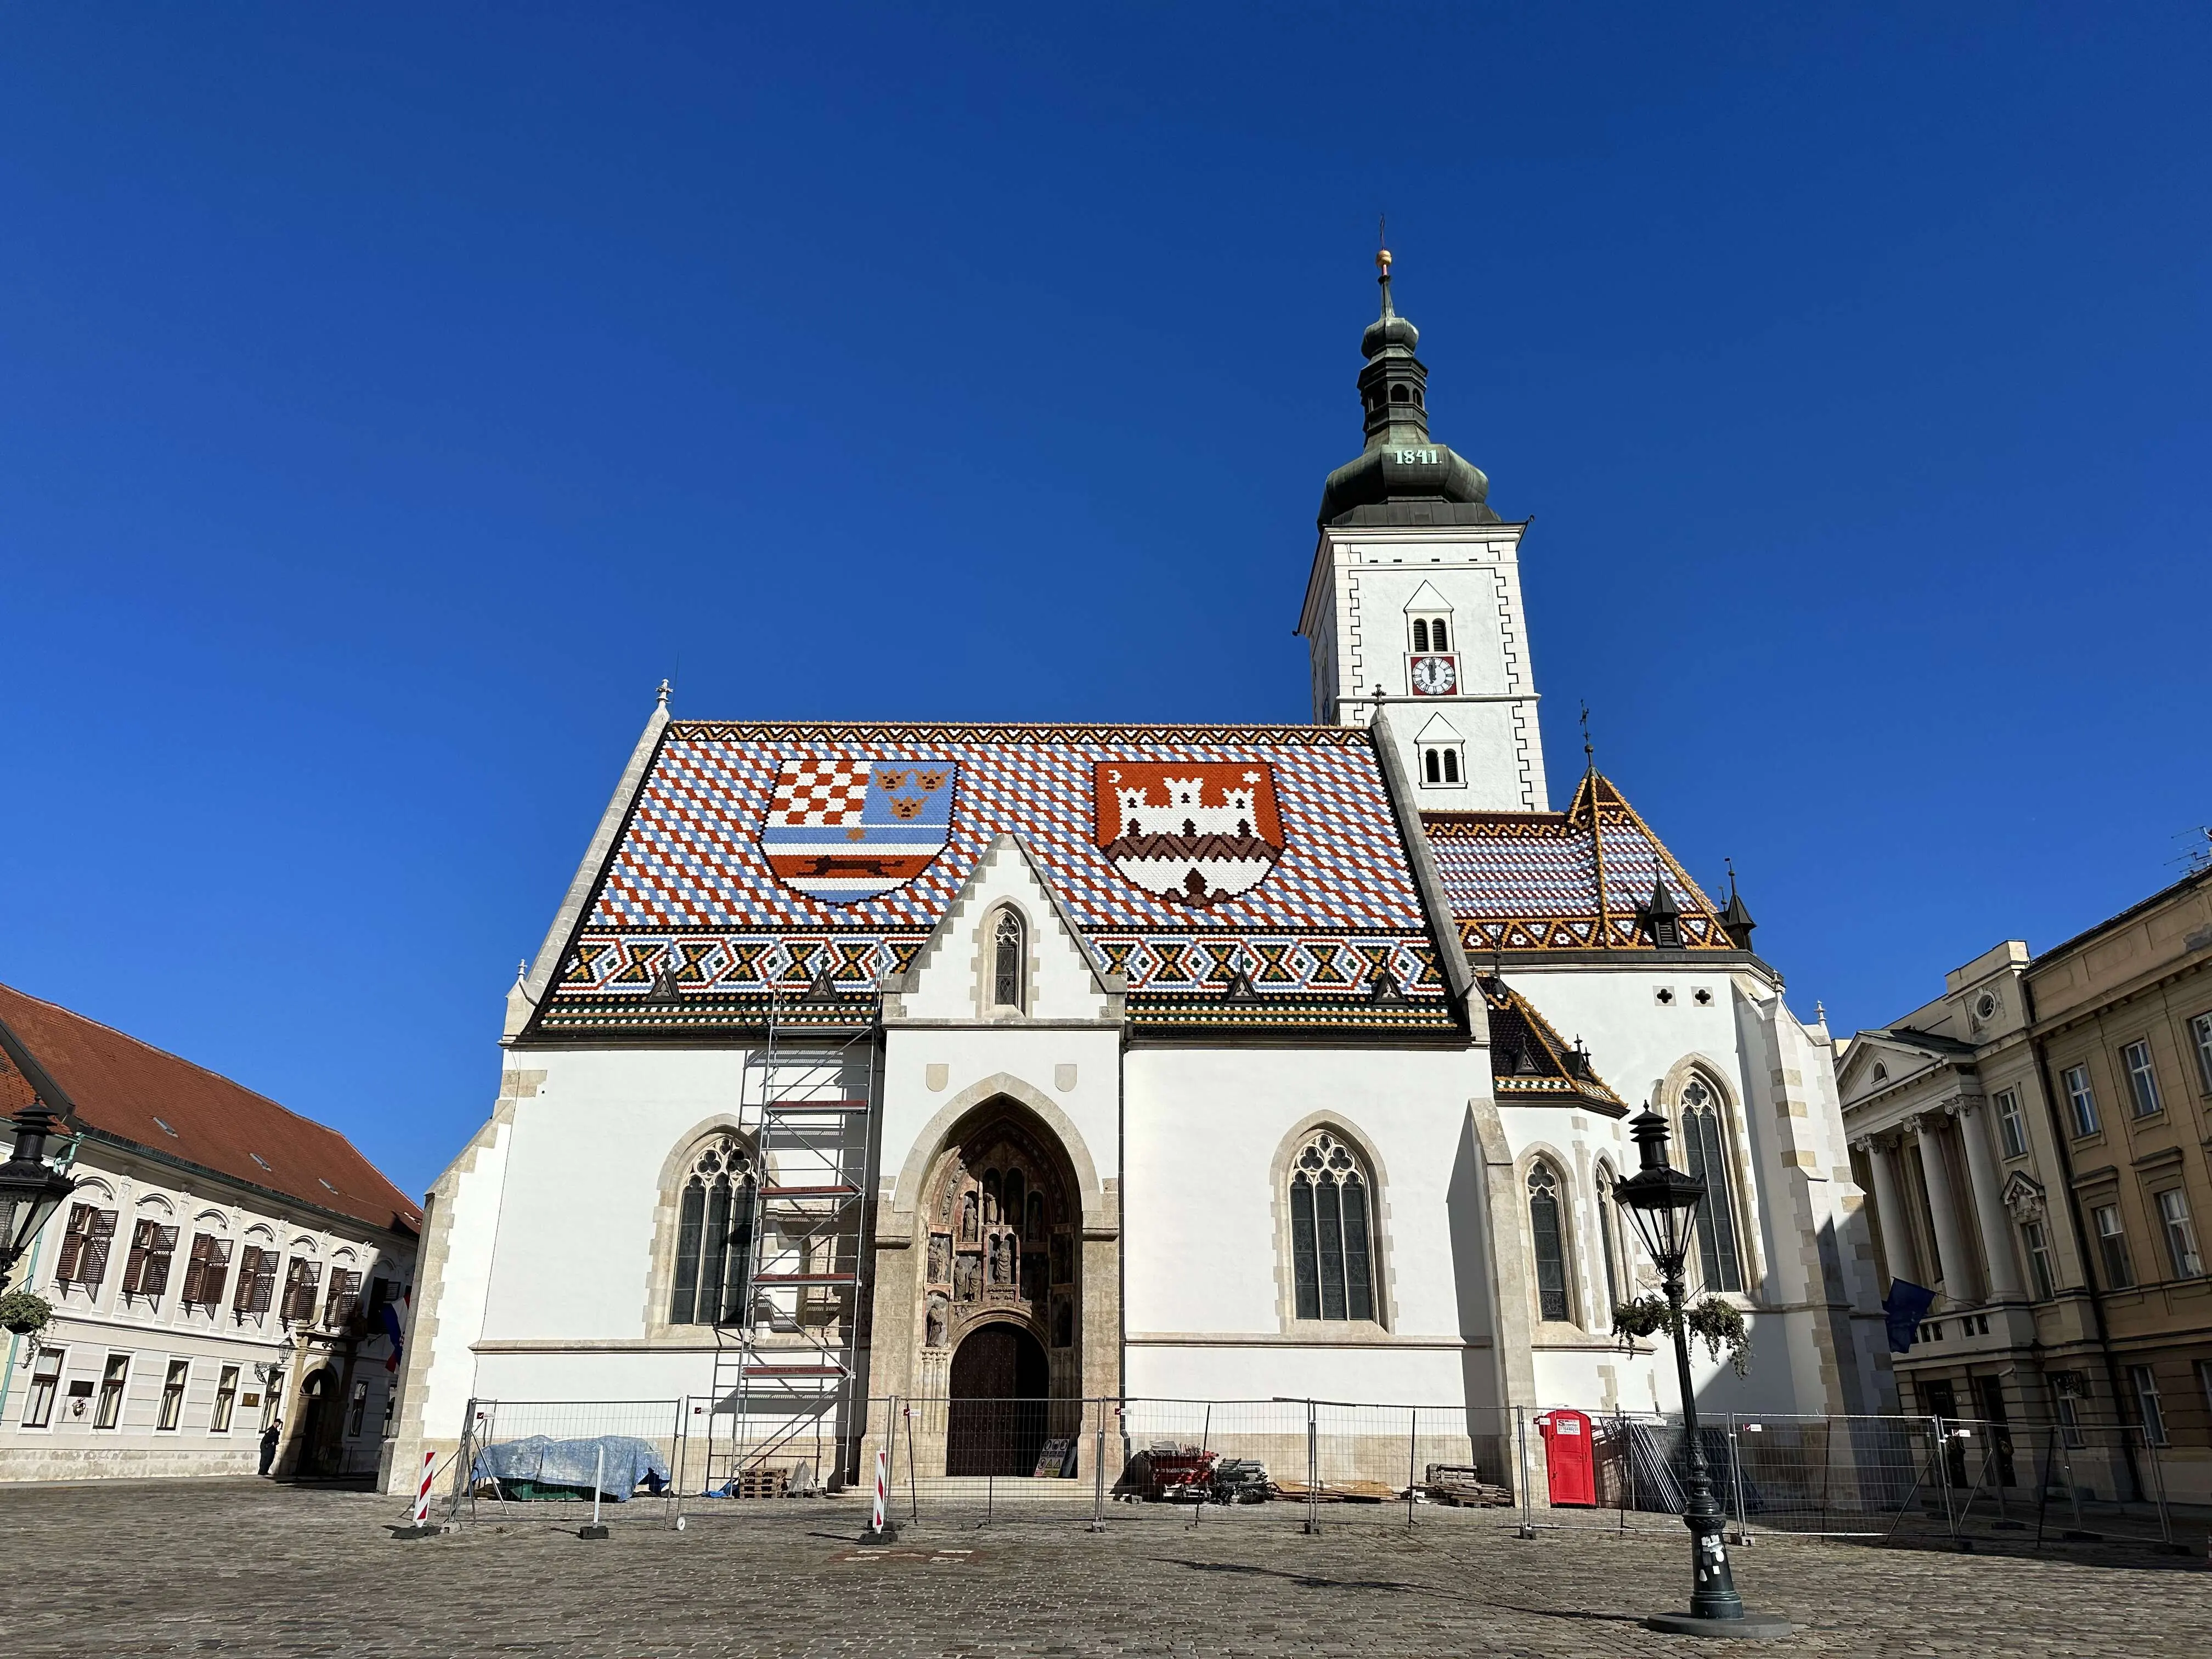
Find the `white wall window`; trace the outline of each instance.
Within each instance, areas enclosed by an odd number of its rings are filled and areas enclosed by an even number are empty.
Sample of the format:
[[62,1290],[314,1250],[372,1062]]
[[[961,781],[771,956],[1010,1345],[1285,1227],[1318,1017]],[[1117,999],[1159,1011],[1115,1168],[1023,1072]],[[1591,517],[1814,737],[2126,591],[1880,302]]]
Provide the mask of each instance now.
[[112,1209],[103,1210],[90,1203],[73,1204],[57,1260],[54,1284],[64,1293],[75,1285],[96,1295],[104,1276],[118,1213]]
[[1460,744],[1431,744],[1422,747],[1423,781],[1433,787],[1462,787],[1464,782]]
[[94,1425],[95,1429],[112,1430],[119,1426],[130,1366],[130,1355],[122,1353],[111,1353],[106,1357],[98,1394]]
[[168,1362],[159,1404],[156,1427],[158,1431],[175,1431],[180,1425],[190,1370],[189,1360],[173,1359]]
[[2130,1382],[2136,1398],[2138,1417],[2147,1441],[2150,1445],[2161,1446],[2167,1444],[2167,1435],[2161,1400],[2154,1368],[2148,1365],[2132,1365],[2128,1368]]
[[2027,1151],[2025,1121],[2016,1090],[2007,1089],[1997,1092],[1994,1101],[1998,1127],[2002,1156],[2007,1159],[2025,1156]]
[[2056,1286],[2055,1271],[2046,1230],[2042,1222],[2022,1223],[2021,1234],[2038,1298],[2049,1299],[2055,1295]]
[[25,1427],[45,1428],[50,1425],[60,1382],[65,1350],[55,1347],[41,1347],[38,1352],[33,1365],[21,1424]]
[[733,1134],[715,1135],[696,1155],[679,1200],[677,1248],[669,1322],[673,1325],[715,1325],[740,1321],[753,1237],[758,1178],[750,1149]]
[[2095,1100],[2086,1065],[2076,1065],[2065,1069],[2062,1074],[2062,1080],[2072,1114],[2075,1134],[2078,1139],[2097,1133],[2100,1124]]
[[1025,1008],[1026,929],[1020,914],[1010,906],[999,910],[991,931],[993,1006],[1020,1011]]
[[364,1380],[357,1380],[354,1384],[349,1403],[345,1434],[349,1437],[358,1437],[362,1432],[366,1412],[369,1384]]
[[230,1431],[238,1397],[240,1370],[237,1365],[224,1365],[221,1370],[210,1418],[210,1429],[211,1433],[226,1434]]
[[1611,1326],[1613,1310],[1621,1304],[1621,1269],[1615,1223],[1613,1215],[1615,1178],[1611,1168],[1601,1164],[1596,1173],[1597,1218],[1604,1269],[1607,1298],[1605,1324]]
[[2108,1205],[2093,1208],[2092,1216],[2109,1289],[2118,1290],[2130,1288],[2134,1284],[2131,1264],[2121,1218],[2117,1206]]
[[1365,1321],[1376,1318],[1370,1182],[1358,1156],[1332,1132],[1316,1132],[1292,1161],[1287,1195],[1290,1218],[1295,1314],[1299,1320]]
[[1557,1174],[1548,1164],[1540,1161],[1530,1169],[1527,1182],[1540,1318],[1547,1322],[1564,1322],[1571,1319],[1565,1239],[1566,1219]]
[[1416,653],[1446,653],[1451,649],[1448,618],[1444,615],[1413,617],[1411,624],[1411,648]]
[[2157,1114],[2162,1108],[2148,1043],[2144,1040],[2139,1040],[2125,1046],[2120,1052],[2123,1066],[2128,1079],[2135,1114],[2139,1118]]
[[2173,1273],[2178,1279],[2200,1276],[2204,1270],[2184,1191],[2177,1187],[2158,1193],[2155,1200]]
[[1703,1288],[1708,1291],[1741,1292],[1745,1288],[1734,1185],[1718,1091],[1701,1078],[1692,1078],[1683,1088],[1680,1099],[1680,1139],[1687,1170],[1705,1182],[1706,1199],[1698,1210],[1695,1226]]
[[2204,1092],[2212,1093],[2212,1012],[2192,1018],[2189,1025],[2200,1076],[2200,1086]]

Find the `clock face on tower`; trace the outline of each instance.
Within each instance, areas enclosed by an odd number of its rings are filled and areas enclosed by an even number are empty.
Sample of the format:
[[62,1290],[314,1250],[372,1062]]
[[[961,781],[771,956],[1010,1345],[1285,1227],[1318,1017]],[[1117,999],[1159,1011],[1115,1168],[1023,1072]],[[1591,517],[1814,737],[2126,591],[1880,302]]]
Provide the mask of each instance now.
[[1408,684],[1413,694],[1418,696],[1447,696],[1456,691],[1459,684],[1455,656],[1449,654],[1415,654],[1408,659]]

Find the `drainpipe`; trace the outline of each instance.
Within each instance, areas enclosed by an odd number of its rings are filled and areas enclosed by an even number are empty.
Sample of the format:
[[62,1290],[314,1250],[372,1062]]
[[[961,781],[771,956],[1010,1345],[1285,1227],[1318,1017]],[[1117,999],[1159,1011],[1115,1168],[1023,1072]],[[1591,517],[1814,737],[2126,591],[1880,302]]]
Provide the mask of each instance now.
[[[2116,1359],[2112,1351],[2106,1307],[2074,1179],[2069,1134],[2053,1084],[2045,1040],[2033,1030],[2038,1019],[2032,981],[2024,971],[2019,981],[2039,1085],[2045,1097],[2066,1193],[2067,1211],[2092,1308],[2094,1328],[2119,1427],[2123,1396]],[[2123,1434],[2122,1443],[2131,1484],[2140,1502],[2144,1490],[2131,1437]]]

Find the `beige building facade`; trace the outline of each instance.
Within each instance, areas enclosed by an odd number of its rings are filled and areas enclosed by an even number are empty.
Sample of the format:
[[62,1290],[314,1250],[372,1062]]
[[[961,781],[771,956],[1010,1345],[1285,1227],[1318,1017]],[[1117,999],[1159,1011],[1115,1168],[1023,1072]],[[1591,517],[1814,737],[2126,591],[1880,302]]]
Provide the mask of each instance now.
[[1905,1410],[2060,1429],[2059,1444],[2114,1449],[2116,1484],[2182,1500],[2212,1500],[2212,1286],[2199,1219],[2212,1215],[2212,871],[2198,872],[2040,955],[2012,939],[1947,975],[1944,994],[1888,1026],[1856,1034],[1838,1066],[1844,1114],[1859,1182],[1869,1194],[1881,1278],[1932,1289],[1936,1297],[1894,1364]]

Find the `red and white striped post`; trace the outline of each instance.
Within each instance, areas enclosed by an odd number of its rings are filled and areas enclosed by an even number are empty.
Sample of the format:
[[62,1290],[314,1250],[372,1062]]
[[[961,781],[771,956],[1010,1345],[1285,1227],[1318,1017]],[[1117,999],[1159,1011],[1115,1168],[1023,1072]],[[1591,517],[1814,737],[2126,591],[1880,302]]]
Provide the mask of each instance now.
[[413,1525],[420,1528],[427,1524],[431,1499],[435,1455],[434,1450],[425,1450],[412,1518]]
[[888,1478],[888,1452],[880,1445],[876,1451],[874,1488],[872,1522],[872,1530],[879,1534],[884,1531],[887,1519]]

